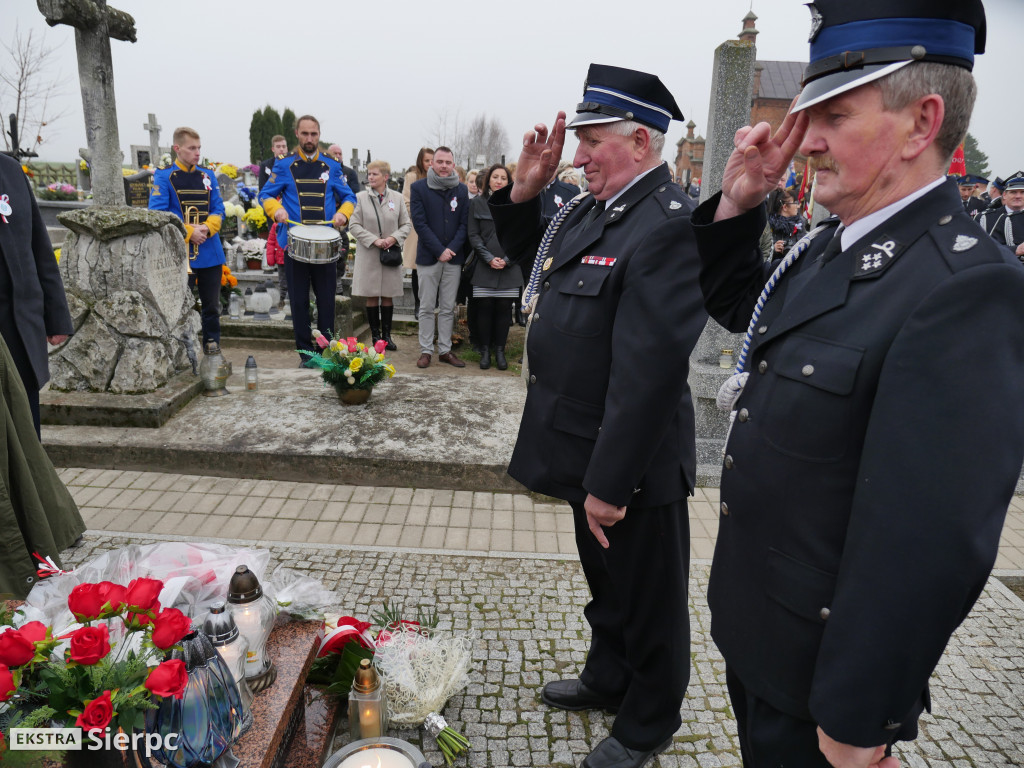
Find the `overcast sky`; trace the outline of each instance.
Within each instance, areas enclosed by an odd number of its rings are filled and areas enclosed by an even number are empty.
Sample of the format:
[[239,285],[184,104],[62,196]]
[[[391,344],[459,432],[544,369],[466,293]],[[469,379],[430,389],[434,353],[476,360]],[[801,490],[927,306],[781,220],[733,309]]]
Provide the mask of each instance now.
[[[150,143],[143,125],[152,111],[162,126],[161,145],[170,146],[173,127],[186,124],[202,133],[203,155],[219,162],[248,163],[248,129],[253,111],[267,104],[319,116],[324,139],[342,144],[347,158],[354,147],[401,169],[413,163],[419,146],[430,143],[443,116],[465,122],[481,113],[497,118],[510,134],[509,161],[517,156],[522,133],[538,121],[550,123],[559,108],[571,112],[580,98],[589,62],[611,64],[659,74],[699,133],[706,136],[714,49],[723,41],[736,38],[752,0],[672,0],[634,3],[593,0],[586,2],[455,0],[405,0],[296,3],[224,0],[115,0],[111,4],[135,17],[138,43],[111,40],[121,148]],[[971,128],[994,173],[1004,177],[1024,166],[1017,113],[1020,35],[1024,29],[1024,1],[986,0],[989,45],[974,67],[980,93]],[[71,161],[85,142],[74,35],[70,27],[47,27],[33,0],[3,0],[4,16],[0,40],[11,43],[15,21],[23,33],[32,30],[58,49],[51,73],[65,83],[58,107],[65,114],[45,129],[41,160]],[[800,0],[755,0],[758,59],[806,61],[810,15]],[[664,156],[671,161],[685,125],[672,123]],[[570,159],[576,143],[569,141],[564,157]],[[2,104],[5,128],[9,106]]]

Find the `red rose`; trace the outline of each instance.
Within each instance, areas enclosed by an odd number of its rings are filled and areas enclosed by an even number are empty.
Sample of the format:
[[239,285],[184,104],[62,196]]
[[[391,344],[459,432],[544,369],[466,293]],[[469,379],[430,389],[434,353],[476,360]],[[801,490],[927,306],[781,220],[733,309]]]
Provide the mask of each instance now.
[[6,665],[0,664],[0,702],[6,701],[11,698],[16,688],[13,676],[9,669]]
[[28,663],[35,656],[35,644],[31,639],[15,629],[8,629],[0,635],[0,663],[10,667],[17,667]]
[[87,665],[95,664],[109,653],[111,649],[109,642],[109,632],[106,625],[101,625],[94,627],[83,627],[70,634],[70,655],[72,660],[78,664]]
[[99,596],[102,601],[102,612],[101,616],[105,618],[119,614],[123,612],[126,606],[127,591],[125,587],[111,582],[101,582],[98,586],[98,590]]
[[116,713],[113,708],[113,704],[111,700],[111,693],[109,689],[96,699],[86,701],[86,705],[82,713],[77,716],[75,723],[88,732],[101,731],[107,727]]
[[151,638],[154,645],[161,650],[166,650],[180,642],[191,629],[191,620],[178,609],[169,608],[160,612],[153,621],[153,628]]
[[145,578],[139,578],[131,581],[127,589],[127,604],[132,611],[137,613],[149,610],[158,611],[158,599],[164,585],[160,580]]
[[81,622],[98,619],[104,602],[99,593],[99,585],[94,583],[86,583],[75,586],[68,597],[68,607],[77,620]]
[[37,621],[33,621],[25,624],[19,628],[19,632],[30,641],[34,643],[42,642],[46,639],[47,631],[47,626],[41,622]]
[[182,699],[188,679],[185,663],[178,659],[172,659],[164,662],[152,669],[144,684],[145,688],[156,696]]

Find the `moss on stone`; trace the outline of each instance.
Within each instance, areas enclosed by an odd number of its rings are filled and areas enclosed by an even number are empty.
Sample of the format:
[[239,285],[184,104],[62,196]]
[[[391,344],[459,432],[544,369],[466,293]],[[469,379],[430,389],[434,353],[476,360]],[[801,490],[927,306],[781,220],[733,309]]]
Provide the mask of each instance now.
[[179,218],[169,213],[134,207],[94,207],[61,213],[57,217],[62,224],[73,232],[83,235],[89,235],[103,242],[122,237],[156,231],[168,225],[177,227],[184,237],[185,231],[184,226]]

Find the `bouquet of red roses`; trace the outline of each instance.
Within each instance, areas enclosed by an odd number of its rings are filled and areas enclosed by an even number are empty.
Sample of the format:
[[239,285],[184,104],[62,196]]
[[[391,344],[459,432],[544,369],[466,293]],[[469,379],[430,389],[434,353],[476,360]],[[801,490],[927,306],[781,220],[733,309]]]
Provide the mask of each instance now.
[[[167,651],[177,645],[191,629],[191,620],[177,608],[160,608],[159,597],[164,584],[156,579],[140,578],[132,580],[127,587],[110,582],[86,583],[75,586],[68,598],[68,607],[81,626],[54,637],[53,628],[37,621],[0,630],[0,702],[6,702],[7,711],[0,737],[0,752],[5,748],[5,731],[12,727],[79,727],[88,732],[123,729],[127,733],[145,729],[145,710],[157,708],[154,697],[182,697],[188,677],[182,660],[163,660]],[[0,616],[0,625],[12,623],[13,615]]]

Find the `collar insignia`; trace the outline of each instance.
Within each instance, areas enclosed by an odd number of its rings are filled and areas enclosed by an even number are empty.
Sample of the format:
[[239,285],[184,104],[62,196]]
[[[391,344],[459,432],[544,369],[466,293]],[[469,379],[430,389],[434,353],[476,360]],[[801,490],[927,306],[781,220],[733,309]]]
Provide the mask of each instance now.
[[669,204],[669,208],[672,210],[676,210],[680,209],[683,205],[678,201],[674,200]]
[[887,268],[904,249],[903,245],[883,235],[864,249],[855,254],[854,274],[853,279],[869,276],[874,276]]
[[953,252],[964,252],[974,247],[978,242],[977,238],[965,235],[958,235],[952,247]]
[[553,257],[548,257],[543,264],[542,271],[546,271],[550,269],[553,263]]
[[611,209],[613,213],[620,213],[624,212],[626,208],[626,204],[622,204],[620,205],[615,207]]

